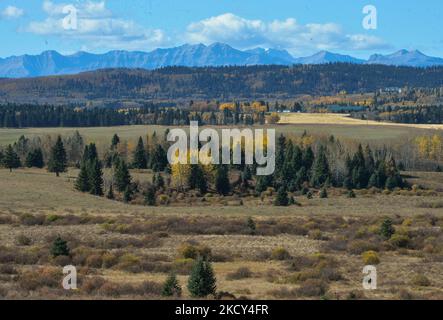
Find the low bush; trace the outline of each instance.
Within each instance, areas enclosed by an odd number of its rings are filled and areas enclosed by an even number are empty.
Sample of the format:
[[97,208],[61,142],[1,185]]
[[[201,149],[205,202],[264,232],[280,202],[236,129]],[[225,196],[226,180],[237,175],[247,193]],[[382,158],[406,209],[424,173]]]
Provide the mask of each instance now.
[[239,280],[243,279],[250,278],[254,275],[253,274],[249,268],[245,267],[240,267],[235,271],[227,274],[226,279],[229,280]]
[[380,260],[378,254],[374,251],[367,251],[362,254],[362,258],[365,265],[376,265],[380,263]]
[[328,289],[328,285],[325,281],[317,279],[309,279],[304,282],[301,285],[297,290],[297,294],[300,296],[307,297],[320,297],[325,295]]
[[278,247],[273,250],[271,254],[271,259],[273,260],[277,260],[281,261],[288,260],[292,257],[291,256],[288,251],[284,248],[282,247]]
[[415,286],[426,287],[431,286],[431,282],[425,275],[421,274],[415,274],[411,280],[411,284]]

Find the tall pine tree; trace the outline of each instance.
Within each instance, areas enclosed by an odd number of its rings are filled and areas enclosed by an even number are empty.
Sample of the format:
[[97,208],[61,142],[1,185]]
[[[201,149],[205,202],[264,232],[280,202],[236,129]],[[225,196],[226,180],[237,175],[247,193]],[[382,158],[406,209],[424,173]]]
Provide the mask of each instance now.
[[134,152],[133,159],[133,167],[137,169],[147,169],[147,158],[145,148],[144,146],[142,137],[139,137],[138,143]]
[[51,172],[56,173],[56,176],[59,177],[59,174],[66,171],[67,167],[67,158],[66,153],[63,142],[62,141],[61,136],[58,136],[57,140],[55,144],[51,150],[50,157],[48,163],[48,171]]
[[5,168],[8,168],[12,173],[12,169],[18,168],[21,166],[21,162],[20,159],[15,151],[11,145],[8,145],[5,154],[3,158],[3,164]]

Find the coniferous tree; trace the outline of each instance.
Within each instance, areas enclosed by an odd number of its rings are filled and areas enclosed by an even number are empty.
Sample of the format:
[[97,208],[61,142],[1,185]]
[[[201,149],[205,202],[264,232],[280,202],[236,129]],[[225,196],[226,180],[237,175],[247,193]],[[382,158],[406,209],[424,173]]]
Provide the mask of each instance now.
[[116,199],[115,198],[115,196],[113,191],[113,187],[112,183],[109,187],[107,195],[107,199],[112,200]]
[[69,256],[70,252],[70,250],[67,244],[67,242],[60,237],[57,237],[54,241],[53,243],[50,251],[52,256],[54,257],[63,256]]
[[302,163],[308,173],[310,170],[314,162],[315,156],[311,146],[307,146],[309,147],[304,151],[302,158]]
[[120,142],[120,139],[118,135],[116,134],[114,134],[114,135],[111,142],[111,150],[115,150]]
[[61,136],[58,136],[57,140],[55,144],[51,150],[50,157],[48,163],[48,171],[51,172],[56,173],[57,178],[61,172],[65,172],[67,168],[67,158],[66,153],[63,142],[62,141]]
[[168,163],[167,156],[166,152],[165,151],[161,145],[157,144],[152,155],[151,163],[151,167],[154,171],[155,172],[159,172],[164,171]]
[[89,172],[87,164],[88,163],[82,162],[79,174],[76,180],[75,187],[78,191],[85,192],[89,192],[91,189],[89,176]]
[[156,192],[154,188],[155,187],[149,186],[145,194],[145,204],[149,206],[155,206],[156,204]]
[[279,188],[274,204],[276,206],[288,206],[289,202],[289,200],[286,189],[283,186]]
[[268,187],[271,187],[273,183],[273,179],[272,175],[269,175],[265,176],[257,176],[256,181],[257,179],[255,190],[260,193],[266,191]]
[[125,190],[123,196],[123,201],[126,203],[128,203],[132,201],[133,193],[130,187],[130,185],[128,185]]
[[15,169],[20,167],[21,165],[20,159],[17,154],[14,150],[11,145],[9,145],[7,146],[5,154],[3,158],[3,163],[4,167],[10,170],[11,173],[13,168],[14,169]]
[[196,164],[198,165],[191,165],[190,168],[190,172],[188,176],[188,184],[191,189],[199,189],[199,190],[202,194],[206,193],[208,188],[207,183],[207,181],[203,170],[200,165]]
[[248,217],[247,222],[246,222],[249,234],[254,235],[255,235],[256,231],[256,225],[253,219],[251,218],[253,217]]
[[34,167],[39,168],[43,168],[44,166],[43,154],[41,149],[40,148],[36,148],[38,149],[33,150],[28,153],[25,161],[25,165],[29,168]]
[[330,178],[330,172],[328,160],[326,154],[325,149],[322,145],[319,149],[318,155],[315,159],[312,169],[312,173],[311,182],[312,186],[316,187],[320,187],[324,185]]
[[163,188],[165,185],[165,183],[163,177],[160,173],[155,173],[153,177],[152,182],[156,190]]
[[120,159],[121,160],[118,160],[115,167],[114,178],[115,184],[119,192],[124,192],[130,184],[131,182],[131,177],[127,166],[125,161]]
[[215,294],[216,290],[216,280],[210,262],[205,260],[200,256],[196,261],[192,269],[191,274],[188,281],[188,289],[192,297],[202,298],[212,294]]
[[163,286],[162,295],[162,296],[166,297],[170,297],[174,296],[176,297],[180,297],[182,293],[182,290],[178,282],[177,278],[175,274],[170,274]]
[[219,165],[216,172],[215,179],[215,185],[217,192],[221,195],[228,195],[231,189],[229,178],[229,170],[227,166],[225,165]]
[[137,169],[147,169],[147,158],[145,148],[144,146],[142,137],[139,137],[138,143],[134,152],[133,159],[133,167]]
[[89,163],[89,183],[90,189],[89,191],[92,195],[103,196],[103,174],[100,162],[96,159]]
[[395,228],[394,228],[392,220],[388,218],[386,218],[383,222],[380,228],[380,234],[387,240],[389,240],[395,232]]

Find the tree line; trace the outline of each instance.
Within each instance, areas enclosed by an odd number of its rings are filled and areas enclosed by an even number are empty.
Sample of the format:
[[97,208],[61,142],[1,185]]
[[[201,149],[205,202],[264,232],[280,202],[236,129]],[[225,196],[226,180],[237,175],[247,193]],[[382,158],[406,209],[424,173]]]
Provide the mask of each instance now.
[[198,121],[200,125],[243,125],[264,124],[266,120],[265,116],[265,112],[242,112],[240,109],[232,110],[227,109],[222,111],[192,111],[186,108],[168,107],[162,107],[152,104],[126,109],[100,108],[83,108],[68,106],[56,106],[23,104],[25,105],[8,104],[0,107],[0,127],[11,128],[44,127],[95,127],[131,125],[189,125],[190,121]]
[[140,99],[177,101],[181,99],[216,99],[224,101],[228,99],[264,99],[284,97],[293,98],[300,94],[321,95],[334,95],[342,91],[350,93],[375,92],[380,89],[394,87],[439,88],[443,86],[443,67],[420,68],[374,65],[361,65],[342,63],[333,64],[282,66],[241,66],[196,68],[170,67],[151,71],[147,70],[108,69],[74,75],[25,79],[7,79],[0,82],[0,89],[4,101],[50,101],[56,99],[65,103],[92,100],[101,101],[105,100]]

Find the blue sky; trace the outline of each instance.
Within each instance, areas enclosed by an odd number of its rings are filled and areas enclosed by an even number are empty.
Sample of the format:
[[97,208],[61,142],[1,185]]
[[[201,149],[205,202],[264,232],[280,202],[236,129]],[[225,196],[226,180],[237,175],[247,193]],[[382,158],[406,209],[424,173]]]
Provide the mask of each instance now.
[[[401,49],[418,49],[429,55],[443,56],[443,35],[442,31],[443,5],[442,0],[401,0],[233,0],[105,0],[0,0],[0,57],[24,54],[37,54],[46,50],[56,50],[67,55],[81,50],[98,53],[116,49],[148,51],[160,47],[170,47],[188,43],[204,43],[223,42],[240,49],[247,49],[260,46],[286,49],[296,56],[310,55],[320,50],[327,50],[366,58],[373,53],[388,53]],[[362,25],[364,15],[362,11],[366,5],[373,5],[377,10],[377,29],[366,30]],[[63,22],[67,15],[62,9],[70,5],[77,10],[77,26],[75,30],[66,29]]]

